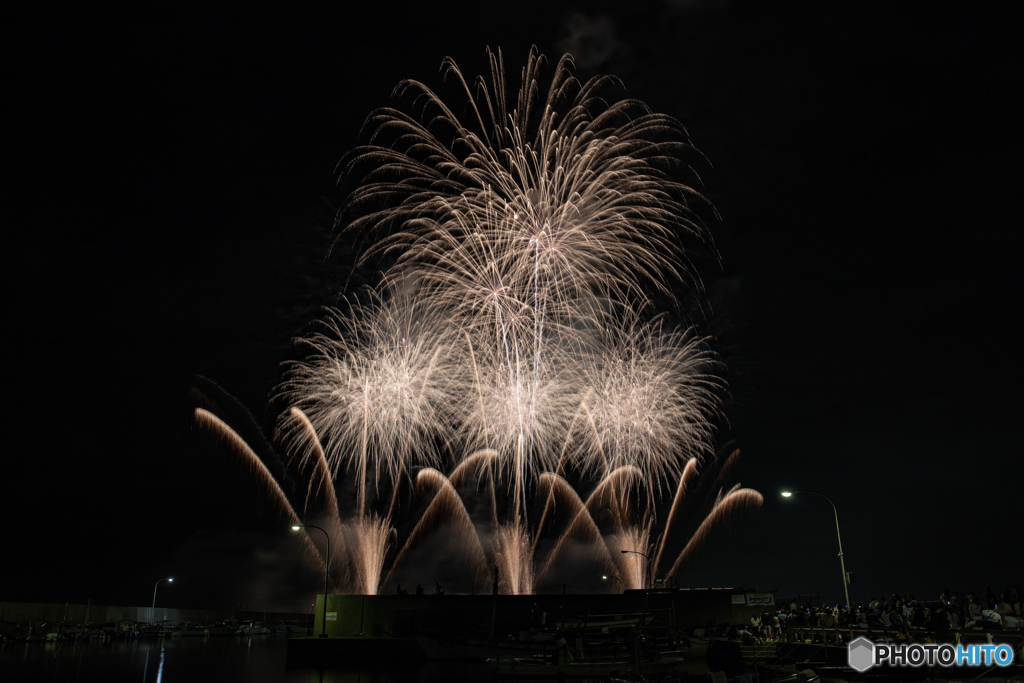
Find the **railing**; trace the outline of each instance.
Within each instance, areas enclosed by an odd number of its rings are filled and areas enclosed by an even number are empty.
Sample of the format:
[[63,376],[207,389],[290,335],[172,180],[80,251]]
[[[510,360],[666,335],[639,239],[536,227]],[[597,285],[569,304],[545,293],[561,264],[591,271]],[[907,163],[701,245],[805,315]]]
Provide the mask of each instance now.
[[[777,634],[774,640],[778,642],[792,642],[844,646],[855,638],[863,636],[875,642],[900,640],[942,642],[958,644],[962,641],[967,642],[1007,642],[1018,646],[1024,639],[1024,633],[1020,628],[1012,629],[986,629],[980,628],[962,629],[950,629],[938,632],[925,628],[915,627],[907,628],[876,626],[831,627],[827,626],[804,626],[779,629],[773,629]],[[794,637],[787,638],[788,633]]]

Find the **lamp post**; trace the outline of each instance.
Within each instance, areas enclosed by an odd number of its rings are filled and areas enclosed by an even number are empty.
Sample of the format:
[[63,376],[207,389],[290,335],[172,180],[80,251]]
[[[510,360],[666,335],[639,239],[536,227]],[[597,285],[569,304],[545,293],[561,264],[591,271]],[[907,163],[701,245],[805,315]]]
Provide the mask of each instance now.
[[325,564],[324,601],[321,638],[327,638],[326,627],[328,595],[329,565],[329,534],[319,526],[307,524],[298,524],[292,526],[293,531],[297,531],[302,528],[314,528],[324,533],[326,541]]
[[847,575],[845,569],[838,515],[836,507],[832,500],[827,495],[812,491],[783,491],[781,495],[785,498],[789,498],[796,494],[808,494],[817,496],[826,500],[832,507],[834,514],[839,552],[838,555],[840,562],[845,601],[848,611],[850,607],[850,602],[848,592],[848,586]]
[[153,622],[155,618],[155,604],[156,600],[157,590],[159,583],[165,580],[169,582],[169,583],[174,581],[173,577],[167,577],[166,579],[162,578],[157,581],[154,586],[153,597],[151,609],[151,622]]
[[[620,552],[623,554],[635,554],[639,555],[643,557],[647,560],[649,569],[652,569],[650,560],[649,556],[645,553],[640,551],[632,550],[621,550]],[[647,577],[645,577],[645,583],[645,588],[650,588],[650,582],[646,581]]]

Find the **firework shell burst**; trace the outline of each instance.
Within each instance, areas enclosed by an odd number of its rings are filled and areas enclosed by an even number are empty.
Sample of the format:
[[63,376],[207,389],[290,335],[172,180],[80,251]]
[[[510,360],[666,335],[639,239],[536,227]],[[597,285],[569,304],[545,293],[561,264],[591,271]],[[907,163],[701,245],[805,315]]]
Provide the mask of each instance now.
[[639,467],[662,492],[679,481],[684,464],[691,458],[712,455],[715,435],[714,418],[719,417],[719,396],[724,387],[720,376],[715,372],[721,364],[708,347],[709,340],[691,330],[665,330],[663,316],[649,321],[642,320],[635,313],[625,312],[618,325],[606,325],[600,328],[600,341],[591,357],[576,366],[583,395],[579,404],[586,417],[586,428],[582,430],[580,464],[583,468],[608,470],[624,466]]
[[[711,359],[702,339],[638,322],[652,307],[645,293],[653,287],[668,295],[670,283],[699,283],[682,246],[688,236],[704,246],[711,241],[692,204],[707,204],[694,186],[678,179],[689,170],[683,159],[694,152],[682,127],[671,117],[653,113],[637,100],[609,98],[622,90],[616,78],[601,76],[582,83],[575,78],[570,56],[560,59],[545,93],[540,86],[545,59],[534,51],[530,52],[517,93],[509,93],[502,54],[489,52],[492,79],[468,80],[452,60],[445,60],[441,73],[463,98],[454,108],[422,82],[404,81],[396,88],[395,99],[412,104],[413,116],[393,107],[374,111],[365,125],[368,144],[356,148],[341,165],[346,176],[359,182],[339,218],[344,239],[370,238],[366,258],[387,256],[387,281],[415,280],[421,297],[442,310],[466,338],[462,355],[472,366],[464,414],[475,415],[457,428],[470,450],[493,447],[510,464],[529,450],[526,466],[551,469],[563,453],[570,424],[585,400],[592,403],[592,422],[613,444],[609,455],[617,460],[640,453],[660,484],[677,475],[684,459],[708,452],[718,381],[693,369]],[[619,408],[606,404],[623,391],[635,414],[631,423]],[[616,388],[598,374],[608,371],[630,373]],[[623,441],[624,427],[646,444],[638,448]],[[626,354],[625,366],[607,363],[608,354]],[[590,449],[588,468],[603,456],[599,449]],[[653,408],[659,411],[641,420],[640,411]]]
[[[708,234],[693,205],[709,205],[694,187],[700,181],[683,160],[696,153],[681,125],[674,118],[653,112],[635,99],[610,99],[623,91],[617,79],[601,75],[581,84],[574,75],[568,54],[558,62],[545,97],[540,96],[540,79],[545,60],[533,50],[523,70],[517,98],[509,98],[502,54],[489,52],[493,80],[477,78],[472,88],[454,62],[446,59],[441,72],[463,95],[462,118],[425,84],[408,79],[396,88],[395,99],[411,102],[417,117],[389,108],[378,110],[365,122],[370,144],[355,149],[341,164],[345,176],[361,179],[340,217],[347,233],[371,234],[376,238],[367,255],[397,252],[402,265],[426,257],[440,234],[464,244],[479,234],[494,245],[514,281],[530,287],[542,269],[552,298],[576,299],[582,291],[640,297],[646,283],[668,292],[666,284],[679,277],[698,283],[681,248],[680,237],[693,237],[707,243]],[[683,174],[692,176],[693,184],[679,180]]]
[[[617,98],[622,86],[611,76],[578,81],[569,55],[557,62],[545,90],[541,85],[546,60],[531,49],[517,92],[509,92],[502,54],[488,51],[492,79],[468,80],[449,58],[441,70],[459,100],[452,104],[418,81],[403,81],[395,90],[396,107],[372,112],[364,127],[365,141],[341,162],[342,176],[356,185],[339,216],[339,240],[367,245],[361,263],[382,268],[380,282],[326,312],[312,333],[298,342],[306,354],[287,366],[277,395],[287,403],[279,440],[310,481],[304,512],[329,516],[353,568],[339,582],[358,592],[372,592],[401,579],[401,565],[440,525],[449,524],[465,553],[475,589],[487,589],[487,566],[501,567],[503,592],[530,592],[582,543],[600,571],[616,571],[626,586],[641,587],[648,570],[620,550],[660,556],[670,544],[658,532],[656,508],[666,492],[675,492],[662,531],[686,527],[675,516],[684,497],[703,487],[716,523],[732,509],[760,504],[757,492],[694,486],[696,459],[713,463],[724,382],[710,340],[690,327],[674,327],[656,304],[703,298],[689,248],[715,252],[698,209],[714,212],[698,191],[699,179],[684,160],[696,154],[680,124],[634,100]],[[396,528],[410,497],[420,517],[398,538]],[[354,502],[333,493],[344,480],[354,488]]]
[[309,350],[303,361],[291,364],[287,377],[280,387],[283,397],[304,413],[323,446],[332,476],[354,463],[363,474],[370,470],[377,482],[382,476],[392,485],[406,468],[440,464],[438,445],[450,440],[445,428],[453,423],[452,407],[458,402],[460,388],[466,384],[459,377],[460,367],[451,354],[451,330],[436,310],[397,288],[389,288],[384,295],[373,290],[366,292],[367,301],[344,312],[335,309],[327,312],[318,332],[300,341]]

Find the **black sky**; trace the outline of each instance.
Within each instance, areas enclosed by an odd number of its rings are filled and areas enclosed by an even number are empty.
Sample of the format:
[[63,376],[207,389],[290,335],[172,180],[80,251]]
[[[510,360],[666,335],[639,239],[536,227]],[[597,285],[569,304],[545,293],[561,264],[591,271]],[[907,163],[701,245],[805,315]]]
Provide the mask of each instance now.
[[723,267],[704,272],[732,385],[729,434],[744,452],[738,480],[765,493],[764,509],[715,537],[682,584],[739,585],[840,597],[834,528],[828,504],[811,498],[781,502],[784,486],[823,492],[838,505],[853,599],[907,591],[934,598],[943,586],[974,591],[1021,583],[1021,373],[1017,320],[1022,306],[1019,111],[1020,56],[1011,15],[998,4],[836,3],[813,7],[696,1],[523,5],[516,11],[373,7],[329,17],[279,17],[273,21],[78,22],[15,18],[3,24],[3,64],[8,120],[4,133],[4,439],[0,497],[6,527],[0,599],[145,603],[155,579],[180,574],[173,600],[196,605],[227,594],[236,603],[291,599],[287,583],[309,578],[275,559],[285,544],[268,531],[276,522],[235,463],[200,445],[190,426],[189,378],[203,374],[236,395],[266,429],[274,422],[265,405],[292,337],[339,292],[343,264],[322,260],[337,203],[335,164],[356,143],[363,118],[407,76],[436,86],[441,58],[450,55],[470,74],[483,70],[486,45],[500,46],[515,73],[532,43],[552,58],[571,48],[584,76],[603,71],[622,77],[630,94],[681,120],[708,161],[703,180],[722,218],[713,225]]

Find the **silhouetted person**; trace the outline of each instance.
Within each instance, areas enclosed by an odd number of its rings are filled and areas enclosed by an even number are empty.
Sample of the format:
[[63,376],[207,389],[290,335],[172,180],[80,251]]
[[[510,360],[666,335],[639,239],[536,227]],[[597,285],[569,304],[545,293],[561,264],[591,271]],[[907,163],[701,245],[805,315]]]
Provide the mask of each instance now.
[[968,605],[968,620],[975,623],[968,625],[979,625],[982,620],[982,608],[973,595],[971,595],[969,604]]
[[416,590],[416,595],[422,595],[424,594],[424,590],[421,584],[418,584]]

